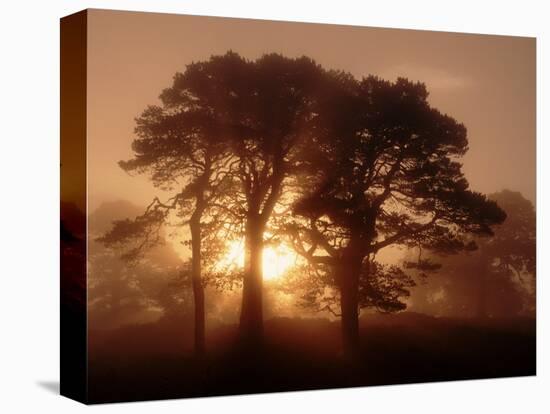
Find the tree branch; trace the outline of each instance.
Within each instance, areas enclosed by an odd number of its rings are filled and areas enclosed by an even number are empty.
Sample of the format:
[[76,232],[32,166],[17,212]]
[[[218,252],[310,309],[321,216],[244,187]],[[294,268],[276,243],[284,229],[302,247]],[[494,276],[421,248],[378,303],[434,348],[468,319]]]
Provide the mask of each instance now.
[[427,223],[415,229],[406,229],[399,232],[391,236],[380,242],[376,243],[369,248],[370,253],[376,253],[381,249],[390,245],[406,237],[416,235],[426,230],[431,227],[435,224],[439,217],[436,212],[431,220]]

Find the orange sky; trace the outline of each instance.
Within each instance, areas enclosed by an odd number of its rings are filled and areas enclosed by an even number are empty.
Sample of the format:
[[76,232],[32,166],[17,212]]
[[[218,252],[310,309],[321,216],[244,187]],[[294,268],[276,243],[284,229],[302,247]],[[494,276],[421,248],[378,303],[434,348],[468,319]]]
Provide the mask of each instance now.
[[92,211],[104,200],[125,199],[144,206],[157,191],[143,178],[130,177],[118,167],[117,161],[131,157],[131,142],[133,138],[134,119],[149,104],[157,104],[160,91],[170,85],[175,71],[183,71],[188,62],[208,59],[212,54],[222,54],[230,49],[251,60],[269,52],[278,52],[288,56],[308,55],[325,67],[349,71],[357,77],[373,74],[390,79],[401,76],[427,83],[431,104],[466,125],[469,132],[470,150],[464,159],[464,169],[472,189],[488,193],[507,188],[522,192],[530,201],[535,201],[535,104],[535,39],[505,36],[470,35],[435,32],[234,19],[160,14],[90,10],[88,25],[88,150],[89,206]]

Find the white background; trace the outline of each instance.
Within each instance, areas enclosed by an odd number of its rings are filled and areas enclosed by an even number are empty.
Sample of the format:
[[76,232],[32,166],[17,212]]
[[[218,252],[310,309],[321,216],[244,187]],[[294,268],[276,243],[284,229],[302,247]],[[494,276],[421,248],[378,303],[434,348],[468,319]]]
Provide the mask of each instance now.
[[[63,413],[89,409],[110,412],[213,412],[225,414],[230,411],[273,413],[325,412],[382,413],[404,412],[446,413],[536,413],[549,412],[550,376],[548,350],[548,291],[545,277],[549,266],[548,221],[545,216],[550,194],[542,188],[549,171],[541,161],[550,155],[544,141],[549,130],[548,115],[550,55],[549,13],[545,10],[545,1],[444,1],[402,0],[308,2],[304,1],[171,1],[167,0],[99,1],[60,0],[54,1],[4,1],[0,13],[0,338],[0,411],[6,413],[46,411]],[[350,389],[341,390],[106,405],[89,408],[56,395],[55,388],[59,378],[58,268],[59,126],[59,18],[87,7],[151,11],[390,27],[536,36],[538,65],[538,257],[538,377]]]

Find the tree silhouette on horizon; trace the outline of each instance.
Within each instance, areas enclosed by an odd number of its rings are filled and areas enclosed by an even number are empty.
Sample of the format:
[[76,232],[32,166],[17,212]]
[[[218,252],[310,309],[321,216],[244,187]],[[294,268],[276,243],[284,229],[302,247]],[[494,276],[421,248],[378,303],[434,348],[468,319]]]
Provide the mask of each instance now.
[[[475,248],[467,239],[470,234],[492,235],[491,226],[502,222],[506,216],[496,203],[483,195],[469,190],[458,159],[467,152],[466,127],[428,105],[426,85],[401,79],[391,82],[371,76],[355,82],[354,87],[339,90],[320,105],[315,128],[312,132],[309,159],[313,168],[309,186],[294,206],[294,213],[303,219],[288,226],[292,241],[298,252],[312,264],[330,267],[332,276],[329,285],[338,287],[344,351],[348,355],[356,355],[359,350],[358,316],[361,305],[366,303],[364,293],[372,290],[371,272],[392,272],[402,278],[402,269],[377,265],[375,259],[380,250],[395,244],[448,253],[454,253]],[[433,263],[420,259],[415,263],[408,263],[408,267],[415,267],[422,270],[433,270]]]
[[164,90],[160,96],[161,106],[149,105],[136,120],[136,138],[132,144],[134,158],[118,163],[124,171],[147,175],[156,188],[176,194],[164,200],[156,196],[142,215],[133,220],[128,219],[115,221],[112,229],[99,239],[108,246],[127,245],[134,241],[135,247],[123,253],[128,260],[132,260],[160,242],[159,233],[163,225],[170,221],[171,214],[180,217],[180,225],[187,225],[190,231],[191,261],[190,277],[193,291],[194,309],[195,352],[201,356],[205,350],[205,300],[203,270],[205,260],[213,260],[205,255],[203,241],[210,236],[210,244],[216,244],[211,236],[219,236],[221,217],[225,215],[225,210],[219,208],[230,184],[227,179],[231,161],[224,138],[226,134],[212,118],[211,111],[195,102],[192,96],[177,93],[176,88],[193,80],[194,73],[200,69],[198,64],[189,64],[184,75],[176,74],[173,86]]
[[263,289],[262,258],[264,241],[267,225],[282,194],[287,179],[294,174],[299,167],[300,160],[296,158],[301,141],[301,134],[311,115],[311,102],[325,72],[314,62],[306,57],[292,59],[276,54],[267,54],[254,61],[248,61],[232,51],[222,56],[214,56],[207,61],[194,64],[188,67],[185,73],[176,75],[173,85],[166,98],[178,100],[180,96],[189,97],[194,105],[210,115],[212,124],[225,133],[224,140],[231,154],[231,179],[236,186],[225,207],[230,210],[233,219],[242,225],[245,247],[242,301],[240,319],[240,330],[242,342],[252,346],[262,342],[263,330]]

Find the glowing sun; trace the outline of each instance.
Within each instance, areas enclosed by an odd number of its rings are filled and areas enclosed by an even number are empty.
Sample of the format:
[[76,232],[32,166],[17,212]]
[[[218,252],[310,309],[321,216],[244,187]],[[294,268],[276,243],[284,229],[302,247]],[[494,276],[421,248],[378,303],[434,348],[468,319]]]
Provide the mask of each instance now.
[[[264,280],[273,280],[279,278],[284,275],[286,271],[294,265],[296,261],[296,253],[284,245],[263,247],[263,260],[262,267]],[[233,241],[229,243],[228,253],[221,262],[223,266],[231,265],[235,265],[240,267],[244,266],[244,243],[241,241]]]

